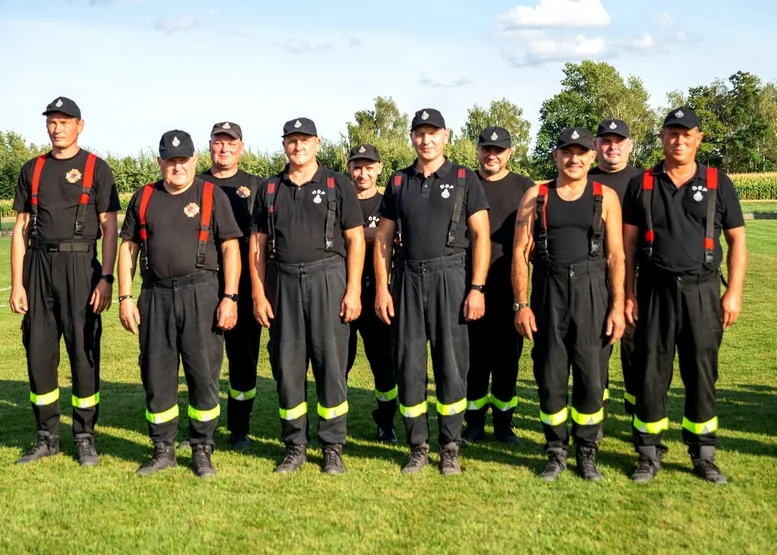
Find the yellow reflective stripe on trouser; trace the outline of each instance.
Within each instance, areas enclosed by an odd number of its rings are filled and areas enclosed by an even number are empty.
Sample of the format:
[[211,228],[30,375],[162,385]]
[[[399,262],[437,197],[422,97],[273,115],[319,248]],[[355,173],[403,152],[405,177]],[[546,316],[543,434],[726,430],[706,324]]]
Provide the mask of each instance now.
[[568,410],[565,406],[561,411],[553,414],[547,414],[541,411],[540,412],[540,420],[545,424],[551,426],[557,426],[562,424],[566,422],[568,417]]
[[427,413],[428,405],[426,401],[421,403],[410,407],[405,406],[400,403],[399,408],[400,412],[404,417],[411,418],[415,418]]
[[517,407],[517,403],[518,401],[517,396],[512,397],[509,401],[505,402],[498,399],[492,395],[491,398],[491,403],[494,407],[503,412],[508,411]]
[[306,415],[308,407],[306,402],[304,402],[290,409],[286,409],[280,408],[279,411],[281,419],[289,421],[294,420],[303,416]]
[[336,418],[345,415],[349,409],[348,400],[335,407],[328,408],[323,406],[319,403],[317,406],[317,411],[320,417],[327,420]]
[[438,401],[437,404],[437,409],[438,413],[444,416],[451,416],[463,412],[467,409],[467,401],[465,397],[464,399],[451,404],[444,404]]
[[233,389],[230,386],[229,392],[231,398],[240,401],[244,401],[249,400],[254,398],[256,394],[256,387],[248,391],[240,391]]
[[604,389],[603,397],[603,401],[606,401],[610,399],[610,392],[608,388]]
[[93,395],[88,397],[82,398],[76,397],[74,394],[72,397],[72,406],[76,408],[82,408],[80,409],[90,408],[99,404],[100,400],[100,393],[98,392]]
[[490,395],[486,395],[486,396],[479,399],[472,400],[468,400],[467,410],[478,410],[482,409],[485,405],[489,403],[490,399]]
[[160,413],[152,413],[148,410],[146,410],[146,418],[150,423],[155,424],[160,424],[168,422],[178,417],[179,415],[179,409],[177,405],[172,407],[172,408]]
[[669,429],[669,418],[664,418],[656,422],[651,422],[645,423],[635,416],[634,415],[633,424],[634,428],[643,433],[654,434],[658,434]]
[[375,392],[376,399],[381,402],[387,402],[396,399],[398,392],[398,388],[395,386],[394,388],[386,392],[381,392],[376,389]]
[[715,432],[718,428],[718,417],[714,417],[709,421],[702,423],[694,423],[684,417],[682,423],[682,427],[687,430],[696,435],[702,435]]
[[571,416],[573,421],[579,425],[596,425],[600,423],[604,420],[604,408],[600,409],[596,412],[591,414],[586,414],[578,412],[573,406],[571,412]]
[[636,405],[636,397],[628,392],[624,392],[624,400],[629,403],[633,405]]
[[203,422],[211,421],[217,418],[220,414],[220,405],[216,405],[213,409],[203,410],[195,409],[190,405],[188,408],[188,416],[193,419]]
[[38,406],[50,405],[54,403],[59,400],[60,394],[59,389],[57,389],[45,394],[36,394],[30,391],[30,401],[34,404]]

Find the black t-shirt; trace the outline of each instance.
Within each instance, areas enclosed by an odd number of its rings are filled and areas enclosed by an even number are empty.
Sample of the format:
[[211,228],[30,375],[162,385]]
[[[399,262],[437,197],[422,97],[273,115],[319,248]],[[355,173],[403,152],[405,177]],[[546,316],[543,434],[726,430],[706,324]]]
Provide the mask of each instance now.
[[607,173],[602,170],[598,167],[589,171],[589,178],[613,189],[617,194],[622,205],[628,185],[631,179],[643,173],[643,171],[628,164],[625,168],[617,172]]
[[[328,209],[328,201],[331,195],[335,193],[337,202],[333,241],[333,252],[345,257],[346,253],[343,231],[362,226],[364,222],[358,200],[350,181],[345,175],[328,170],[319,165],[318,171],[308,183],[298,186],[291,182],[288,177],[288,166],[279,174],[273,177],[276,182],[274,206],[274,218],[276,259],[282,263],[305,263],[320,260],[328,256],[326,250],[326,220]],[[268,220],[267,189],[269,180],[265,180],[260,186],[257,202],[254,208],[254,228],[261,233],[269,234]],[[334,191],[327,187],[327,177],[334,177],[335,183]]]
[[[57,159],[48,154],[41,174],[38,195],[37,238],[43,242],[57,242],[68,241],[74,238],[74,229],[79,202],[83,187],[83,176],[88,155],[86,150],[82,149],[74,156],[67,159]],[[101,235],[98,214],[117,211],[121,208],[112,171],[106,162],[98,157],[96,161],[89,201],[85,214],[84,228],[82,239],[95,240]],[[16,187],[13,209],[18,213],[31,213],[32,209],[31,203],[32,179],[37,158],[24,163]]]
[[242,170],[238,171],[234,176],[223,179],[214,177],[210,169],[197,177],[204,181],[208,181],[221,188],[229,199],[235,219],[245,238],[250,237],[252,220],[251,212],[261,179]]
[[[199,239],[204,182],[196,178],[192,185],[182,193],[174,195],[168,192],[161,181],[154,183],[155,189],[148,203],[146,217],[149,270],[162,279],[183,277],[197,271],[196,264]],[[217,270],[219,266],[218,246],[224,241],[243,236],[234,218],[227,195],[219,188],[214,186],[211,228],[208,238],[204,270]],[[139,210],[143,187],[133,195],[127,210],[121,232],[121,239],[141,244]]]
[[[380,208],[383,196],[380,192],[371,197],[366,199],[359,199],[359,203],[364,221],[364,228],[377,228],[380,220]],[[363,276],[374,276],[373,251],[373,246],[369,245],[366,250]]]
[[[680,188],[676,187],[664,171],[662,162],[653,169],[655,176],[651,210],[654,233],[652,264],[663,270],[676,273],[703,273],[705,232],[707,208],[706,165],[697,164],[697,174]],[[719,171],[714,228],[714,265],[719,266],[722,260],[722,250],[719,238],[722,229],[733,229],[744,225],[744,220],[734,184],[726,174]],[[643,175],[631,179],[623,205],[623,218],[625,223],[639,227],[640,246],[646,229],[642,200]]]
[[[386,187],[380,213],[381,217],[396,221],[399,216],[402,222],[403,255],[409,260],[428,260],[444,256],[448,231],[455,201],[459,166],[446,159],[445,163],[433,174],[427,178],[417,171],[413,165],[391,176]],[[465,252],[469,245],[467,233],[469,217],[479,211],[490,209],[477,174],[471,170],[465,168],[464,198],[461,215],[456,231],[455,252]],[[394,177],[402,173],[404,182],[399,195],[401,213],[397,214],[397,189],[394,185]]]

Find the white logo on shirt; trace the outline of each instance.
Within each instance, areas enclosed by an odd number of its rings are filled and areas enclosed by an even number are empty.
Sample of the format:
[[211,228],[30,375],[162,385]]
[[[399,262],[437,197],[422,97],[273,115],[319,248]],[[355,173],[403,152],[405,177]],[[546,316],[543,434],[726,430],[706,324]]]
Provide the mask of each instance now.
[[450,197],[450,192],[454,187],[453,185],[447,184],[443,184],[439,186],[442,189],[441,196],[446,199]]
[[700,202],[704,197],[702,193],[703,192],[707,192],[707,188],[702,186],[698,186],[694,185],[692,188],[693,191],[695,191],[693,197],[695,201]]
[[322,201],[321,195],[325,195],[327,191],[321,190],[314,190],[313,189],[312,194],[316,196],[314,197],[313,202],[319,205]]
[[367,227],[373,228],[377,227],[380,217],[378,216],[374,216],[370,215],[372,216],[368,216],[367,221],[368,221],[368,225]]

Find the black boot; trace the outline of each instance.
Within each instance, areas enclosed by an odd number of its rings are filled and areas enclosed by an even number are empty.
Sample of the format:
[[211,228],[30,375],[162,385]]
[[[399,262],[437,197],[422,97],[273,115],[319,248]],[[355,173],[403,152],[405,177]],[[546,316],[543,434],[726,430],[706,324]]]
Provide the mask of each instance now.
[[595,458],[597,450],[593,447],[581,446],[576,446],[576,452],[577,472],[583,479],[591,481],[601,481],[602,476],[597,467]]
[[378,408],[372,411],[372,415],[373,419],[377,426],[377,436],[379,441],[386,443],[397,443],[398,439],[395,432],[394,425],[394,418],[396,411],[396,400],[390,401],[378,401]]
[[192,462],[191,466],[194,473],[201,478],[210,478],[216,476],[216,471],[212,463],[211,458],[213,451],[213,446],[205,444],[196,444],[192,446]]
[[639,457],[637,466],[630,479],[636,483],[648,483],[652,481],[660,470],[661,466],[660,462],[661,456],[655,446],[638,446],[637,450]]
[[458,460],[459,445],[455,443],[449,443],[441,448],[439,453],[440,459],[439,467],[442,475],[457,475],[461,473],[461,469]]
[[548,456],[548,461],[540,475],[541,478],[546,481],[556,481],[560,475],[566,468],[567,464],[566,459],[566,454],[550,453]]
[[273,471],[277,473],[292,473],[297,471],[306,461],[306,445],[287,444],[284,459]]
[[461,443],[467,444],[476,442],[485,438],[485,415],[488,405],[480,409],[473,409],[465,411],[465,428],[461,434]]
[[46,433],[39,433],[37,441],[21,458],[16,461],[16,464],[21,465],[33,462],[42,458],[55,455],[59,453],[59,437]]
[[727,484],[727,479],[720,469],[714,462],[714,458],[715,446],[699,446],[701,447],[689,448],[689,452],[691,455],[693,466],[693,472],[697,475],[709,482],[717,484]]
[[501,411],[495,408],[493,412],[494,436],[496,440],[502,443],[512,444],[516,445],[520,443],[520,440],[513,430],[512,422],[513,410],[505,411]]
[[136,471],[136,475],[141,476],[152,474],[163,469],[175,467],[177,463],[176,462],[174,444],[170,443],[159,442],[154,444],[154,452],[151,459],[142,466]]
[[85,436],[75,438],[75,447],[76,457],[81,467],[85,467],[96,466],[99,462],[99,458],[96,450],[94,446],[94,436]]
[[230,437],[230,446],[235,450],[240,451],[248,449],[251,445],[251,441],[247,434],[235,432],[231,432]]
[[322,449],[324,464],[322,468],[322,472],[328,474],[341,474],[345,473],[345,468],[342,459],[342,444],[325,444]]
[[410,458],[407,464],[403,467],[401,472],[404,474],[418,474],[422,468],[428,464],[429,444],[422,444],[415,446],[411,446],[411,451]]

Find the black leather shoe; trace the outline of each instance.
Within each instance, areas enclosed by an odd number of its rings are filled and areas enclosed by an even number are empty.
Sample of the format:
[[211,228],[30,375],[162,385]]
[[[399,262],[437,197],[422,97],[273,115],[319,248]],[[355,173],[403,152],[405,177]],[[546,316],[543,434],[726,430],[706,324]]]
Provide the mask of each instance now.
[[306,445],[287,444],[284,459],[273,471],[277,473],[292,473],[297,471],[306,461]]
[[566,462],[561,456],[554,454],[548,455],[548,461],[540,475],[541,478],[546,481],[556,481],[560,475],[566,468]]
[[94,446],[94,438],[92,437],[75,438],[75,447],[76,457],[81,467],[85,467],[96,466],[99,462],[99,458],[96,450]]
[[577,472],[583,479],[591,481],[602,481],[602,476],[597,467],[596,460],[596,448],[578,446],[576,449]]
[[411,447],[411,451],[410,458],[407,464],[402,468],[401,472],[404,474],[418,474],[422,468],[428,464],[429,444],[422,444],[420,445]]
[[210,478],[216,476],[216,471],[212,463],[211,458],[213,451],[213,446],[205,444],[196,444],[192,446],[192,462],[191,466],[194,473],[201,478]]
[[345,468],[342,459],[342,444],[325,444],[322,449],[324,463],[321,471],[326,474],[341,474],[345,473]]
[[59,440],[58,436],[48,435],[39,435],[35,444],[20,458],[15,463],[19,465],[27,464],[38,460],[42,458],[52,456],[59,453]]
[[441,448],[440,453],[439,451],[440,459],[439,468],[442,475],[457,475],[461,473],[461,468],[458,461],[459,446],[455,443],[450,443]]
[[177,466],[173,444],[160,442],[154,444],[154,452],[151,459],[143,465],[136,471],[136,475],[141,476],[149,475],[161,470]]

